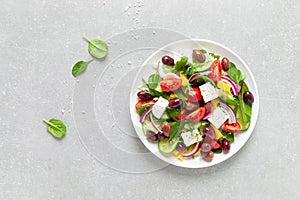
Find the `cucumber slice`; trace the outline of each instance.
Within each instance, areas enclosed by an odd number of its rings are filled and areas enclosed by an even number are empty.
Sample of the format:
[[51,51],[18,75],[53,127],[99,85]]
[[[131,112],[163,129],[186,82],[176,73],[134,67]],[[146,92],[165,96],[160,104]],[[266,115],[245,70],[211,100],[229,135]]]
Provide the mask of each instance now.
[[176,148],[178,144],[178,141],[169,141],[169,139],[167,138],[163,139],[165,140],[160,140],[158,143],[158,147],[160,152],[167,154],[168,154],[174,151]]

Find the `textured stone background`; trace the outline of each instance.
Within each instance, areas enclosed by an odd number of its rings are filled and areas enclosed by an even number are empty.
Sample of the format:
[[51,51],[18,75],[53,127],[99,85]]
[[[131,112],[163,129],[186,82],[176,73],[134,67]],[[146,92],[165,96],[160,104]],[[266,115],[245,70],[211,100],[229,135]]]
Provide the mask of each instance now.
[[[300,52],[299,38],[300,28],[299,1],[275,0],[271,2],[256,0],[235,1],[231,0],[217,1],[171,1],[154,1],[126,0],[122,1],[38,0],[25,1],[19,0],[1,0],[0,25],[0,101],[0,199],[154,199],[167,199],[171,197],[181,199],[300,199],[300,146],[300,114],[299,96]],[[189,37],[215,40],[229,47],[240,55],[250,67],[256,79],[260,95],[260,114],[254,133],[246,145],[236,156],[217,166],[205,169],[189,170],[170,166],[152,173],[134,175],[113,170],[96,161],[83,147],[77,134],[72,113],[72,98],[76,81],[70,73],[72,65],[79,59],[88,59],[89,55],[86,51],[86,44],[81,38],[82,33],[107,39],[119,33],[144,27],[167,28],[181,33]],[[55,140],[45,130],[45,126],[40,120],[44,118],[59,117],[68,125],[68,132],[64,140]]]

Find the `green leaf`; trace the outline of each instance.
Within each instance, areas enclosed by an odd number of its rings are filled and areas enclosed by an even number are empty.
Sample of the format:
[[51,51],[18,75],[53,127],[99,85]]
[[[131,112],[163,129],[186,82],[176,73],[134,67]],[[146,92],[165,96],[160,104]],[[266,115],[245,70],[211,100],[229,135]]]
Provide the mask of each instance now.
[[181,99],[185,101],[188,99],[185,93],[182,89],[181,87],[180,89],[179,89],[175,91],[173,91],[173,92],[177,98]]
[[243,80],[241,83],[241,90],[239,94],[239,105],[236,109],[236,114],[237,120],[241,127],[241,131],[246,130],[250,127],[251,118],[252,114],[252,104],[246,103],[243,98],[243,96],[244,92],[249,91],[249,89],[245,82]]
[[43,119],[43,122],[47,124],[47,128],[48,132],[52,134],[53,136],[57,138],[61,138],[65,135],[66,131],[66,127],[63,122],[57,119],[56,119],[53,118],[48,121],[45,119]]
[[230,133],[229,133],[222,131],[223,138],[231,142],[232,144],[234,141],[234,134]]
[[104,58],[108,53],[108,46],[105,42],[101,40],[96,38],[97,39],[90,39],[84,34],[83,33],[83,38],[87,41],[89,45],[88,46],[88,50],[90,54],[96,58]]
[[75,64],[72,69],[72,75],[75,77],[79,76],[77,75],[84,71],[86,70],[86,69],[89,64],[90,63],[94,60],[92,59],[88,61],[80,61]]
[[223,153],[222,152],[222,148],[220,148],[212,151],[214,151],[214,153],[219,154]]
[[167,107],[166,110],[167,114],[171,117],[175,117],[179,115],[181,111],[181,108],[173,108]]
[[221,89],[216,89],[216,91],[218,95],[221,99],[221,100],[230,105],[233,105],[234,106],[238,104],[238,100],[230,93],[225,92]]
[[146,104],[142,105],[138,107],[138,111],[137,111],[140,116],[142,115],[144,111],[153,105],[154,104]]
[[238,84],[240,84],[240,80],[241,81],[245,79],[245,75],[238,69],[237,68],[234,63],[230,62],[229,70],[227,72],[230,78]]
[[169,140],[171,140],[176,139],[178,135],[179,135],[181,131],[183,126],[184,126],[184,121],[182,120],[181,120],[174,122],[170,122],[170,127],[171,127],[170,131],[170,135]]
[[174,69],[178,71],[183,70],[184,70],[186,65],[188,61],[188,57],[184,56],[180,58],[182,59],[178,61],[177,61],[174,66]]
[[157,74],[153,74],[149,76],[147,85],[149,88],[150,89],[154,89],[152,90],[156,89],[157,85],[158,86],[160,79],[159,75]]
[[209,52],[209,55],[213,57],[215,59],[219,59],[220,57],[220,56],[211,52]]
[[208,52],[204,49],[198,49],[204,54],[206,54]]

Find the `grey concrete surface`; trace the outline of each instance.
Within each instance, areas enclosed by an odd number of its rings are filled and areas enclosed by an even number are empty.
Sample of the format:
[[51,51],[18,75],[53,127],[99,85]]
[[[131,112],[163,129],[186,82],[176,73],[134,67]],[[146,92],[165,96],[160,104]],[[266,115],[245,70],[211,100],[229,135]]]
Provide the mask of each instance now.
[[[272,1],[252,0],[235,1],[231,0],[217,1],[159,1],[123,0],[125,1],[35,0],[26,1],[18,0],[1,0],[0,23],[0,167],[0,199],[73,199],[238,199],[300,199],[300,127],[299,82],[300,67],[300,47],[299,43],[300,23],[300,5],[298,0],[276,0]],[[72,106],[72,100],[74,89],[77,83],[71,74],[72,64],[81,59],[89,59],[86,43],[80,38],[83,33],[106,40],[119,33],[145,27],[167,28],[194,38],[204,38],[217,41],[229,47],[241,56],[250,67],[256,79],[260,95],[260,110],[259,117],[254,133],[246,145],[236,156],[212,168],[190,170],[169,166],[151,173],[139,174],[124,173],[110,168],[97,161],[83,146],[76,129]],[[57,141],[47,132],[41,118],[60,117],[67,125],[68,131],[65,138]],[[97,69],[93,66],[88,69],[87,75]]]

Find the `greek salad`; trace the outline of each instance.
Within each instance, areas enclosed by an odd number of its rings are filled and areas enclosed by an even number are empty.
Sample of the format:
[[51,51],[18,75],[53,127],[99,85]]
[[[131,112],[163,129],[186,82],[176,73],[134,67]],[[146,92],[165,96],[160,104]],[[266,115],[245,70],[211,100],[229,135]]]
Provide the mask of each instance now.
[[150,75],[147,79],[143,79],[144,84],[138,90],[137,96],[138,100],[135,106],[136,111],[140,116],[140,121],[143,131],[149,142],[157,142],[159,151],[163,154],[171,155],[172,154],[182,161],[186,159],[193,159],[198,156],[206,161],[211,161],[215,154],[224,153],[228,153],[237,133],[241,133],[249,128],[251,120],[252,110],[252,105],[254,101],[254,96],[249,90],[245,80],[245,75],[226,57],[221,57],[202,48],[192,49],[192,59],[190,60],[185,56],[181,57],[178,61],[174,62],[175,56],[166,55],[161,58],[156,65],[156,72]]

